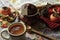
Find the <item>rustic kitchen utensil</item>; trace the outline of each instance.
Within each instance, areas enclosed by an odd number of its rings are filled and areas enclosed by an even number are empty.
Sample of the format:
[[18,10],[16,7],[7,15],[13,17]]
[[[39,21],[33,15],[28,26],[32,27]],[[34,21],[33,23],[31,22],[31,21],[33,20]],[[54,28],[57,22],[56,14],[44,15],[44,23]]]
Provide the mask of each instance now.
[[43,37],[49,40],[58,40],[56,38],[52,37],[50,37],[46,35],[41,32],[34,29],[29,26],[28,25],[27,29]]
[[[26,35],[26,28],[25,24],[21,21],[21,22],[12,23],[12,24],[8,26],[8,28],[2,30],[1,32],[1,36],[3,39],[10,40],[26,40],[25,33]],[[6,34],[5,35],[5,33],[6,33]]]

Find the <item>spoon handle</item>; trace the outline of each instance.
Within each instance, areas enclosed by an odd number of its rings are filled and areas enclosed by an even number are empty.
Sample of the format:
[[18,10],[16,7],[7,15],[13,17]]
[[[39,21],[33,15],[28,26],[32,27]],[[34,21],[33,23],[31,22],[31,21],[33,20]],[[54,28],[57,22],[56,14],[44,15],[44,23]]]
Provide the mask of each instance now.
[[56,40],[56,38],[50,37],[46,35],[45,35],[41,32],[34,29],[32,29],[30,30],[41,36],[50,40]]

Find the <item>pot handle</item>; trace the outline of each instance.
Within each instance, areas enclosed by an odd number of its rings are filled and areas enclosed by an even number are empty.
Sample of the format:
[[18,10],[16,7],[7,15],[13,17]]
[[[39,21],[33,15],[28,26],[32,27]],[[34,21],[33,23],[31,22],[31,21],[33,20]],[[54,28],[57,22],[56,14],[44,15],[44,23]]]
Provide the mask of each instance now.
[[9,40],[10,37],[8,33],[8,29],[6,28],[2,30],[1,33],[1,37],[4,39]]

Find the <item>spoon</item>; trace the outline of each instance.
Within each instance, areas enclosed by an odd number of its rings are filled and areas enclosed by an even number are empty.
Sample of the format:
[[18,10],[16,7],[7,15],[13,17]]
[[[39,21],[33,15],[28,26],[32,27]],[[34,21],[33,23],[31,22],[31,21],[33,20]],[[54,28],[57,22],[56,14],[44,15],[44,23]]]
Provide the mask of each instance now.
[[34,29],[30,27],[32,26],[28,26],[27,29],[28,30],[29,30],[45,38],[51,40],[58,40],[56,38],[48,36],[39,31],[38,31]]

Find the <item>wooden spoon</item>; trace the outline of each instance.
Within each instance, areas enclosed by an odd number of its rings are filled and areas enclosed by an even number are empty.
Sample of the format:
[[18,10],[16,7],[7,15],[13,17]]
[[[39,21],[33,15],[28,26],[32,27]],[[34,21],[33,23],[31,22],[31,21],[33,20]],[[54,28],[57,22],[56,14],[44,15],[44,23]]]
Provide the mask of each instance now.
[[34,29],[29,26],[28,26],[27,30],[29,30],[45,38],[51,40],[58,40],[56,38],[52,37],[46,35],[41,32]]

